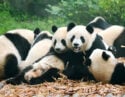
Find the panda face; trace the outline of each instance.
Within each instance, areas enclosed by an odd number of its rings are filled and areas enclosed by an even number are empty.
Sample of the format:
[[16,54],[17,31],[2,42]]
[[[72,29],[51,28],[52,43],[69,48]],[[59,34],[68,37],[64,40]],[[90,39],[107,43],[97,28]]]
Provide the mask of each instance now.
[[89,70],[93,75],[97,81],[109,82],[111,80],[112,74],[113,73],[115,68],[115,64],[117,64],[117,61],[112,53],[109,51],[99,49],[95,49],[90,56],[86,63],[86,66],[87,64]]
[[55,32],[54,31],[54,30],[53,31],[54,32],[53,38],[52,37],[53,46],[54,50],[58,53],[61,53],[66,51],[67,50],[66,39],[65,40],[67,32],[67,27],[65,27],[55,28],[57,27],[55,26],[53,26],[52,29],[56,28]]
[[85,51],[85,50],[87,46],[89,41],[90,41],[91,37],[91,30],[89,29],[88,31],[87,27],[83,26],[84,25],[80,25],[74,26],[72,29],[69,23],[68,28],[69,30],[66,37],[66,41],[67,43],[69,48],[73,50],[75,52],[80,52]]

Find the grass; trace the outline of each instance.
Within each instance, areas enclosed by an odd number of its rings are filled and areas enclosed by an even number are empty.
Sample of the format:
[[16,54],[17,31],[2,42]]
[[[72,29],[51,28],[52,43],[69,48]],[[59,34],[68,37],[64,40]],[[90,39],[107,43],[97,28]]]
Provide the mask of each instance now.
[[[51,17],[44,18],[44,19],[36,17],[29,16],[23,15],[22,17],[16,16],[12,17],[9,12],[10,11],[1,11],[0,14],[0,34],[2,34],[9,30],[20,28],[24,28],[33,30],[37,27],[38,27],[42,30],[46,30],[51,32],[51,29],[52,25],[57,25],[58,27],[63,26],[64,26],[68,23],[63,19],[58,17],[55,18],[51,16]],[[24,20],[21,20],[21,18],[24,18]]]

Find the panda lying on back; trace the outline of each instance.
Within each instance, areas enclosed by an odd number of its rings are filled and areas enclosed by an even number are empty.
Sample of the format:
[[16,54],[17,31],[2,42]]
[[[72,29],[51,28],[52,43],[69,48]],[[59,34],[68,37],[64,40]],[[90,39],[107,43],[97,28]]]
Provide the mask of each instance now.
[[99,49],[95,49],[90,56],[86,63],[87,67],[88,65],[89,70],[93,75],[97,81],[108,82],[112,83],[113,84],[120,84],[125,83],[125,64],[120,62],[118,62],[118,61],[111,52],[104,50]]

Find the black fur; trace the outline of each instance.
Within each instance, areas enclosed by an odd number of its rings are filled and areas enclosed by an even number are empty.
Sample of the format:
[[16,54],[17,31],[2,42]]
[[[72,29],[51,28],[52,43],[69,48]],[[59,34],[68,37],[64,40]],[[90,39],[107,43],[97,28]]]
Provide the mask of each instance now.
[[57,31],[58,27],[57,28],[54,24],[52,27],[52,31],[53,33]]
[[67,29],[67,31],[69,31],[73,28],[75,27],[75,23],[69,23]]
[[33,68],[32,66],[29,66],[24,69],[24,70],[14,77],[10,78],[5,81],[7,84],[11,84],[16,85],[21,84],[23,82],[28,83],[24,78],[25,73]]
[[102,53],[102,58],[106,61],[111,57],[105,52]]
[[93,50],[98,48],[101,49],[106,50],[106,48],[103,42],[101,37],[98,35],[97,34],[95,40],[94,40],[92,45],[91,45],[90,49],[88,49],[85,53],[87,54],[85,55],[87,59],[93,51]]
[[40,35],[36,37],[35,42],[34,40],[33,45],[44,39],[50,39],[51,41],[52,37],[50,36],[49,36],[45,33],[41,34]]
[[116,66],[112,75],[110,83],[115,84],[121,84],[125,83],[125,67],[123,63],[120,63],[116,64]]
[[74,34],[70,40],[72,43],[73,41],[75,37],[75,36]]
[[85,64],[87,66],[91,66],[91,62],[92,64],[91,59],[87,58],[89,59],[86,59]]
[[89,26],[99,28],[103,30],[111,26],[108,22],[103,20],[104,19],[99,18],[96,22],[93,22],[88,24]]
[[18,74],[19,72],[17,59],[15,55],[11,54],[10,54],[6,57],[6,61],[4,62],[6,62],[4,66],[4,69],[5,79],[11,77],[12,77]]
[[116,58],[121,57],[125,57],[125,47],[121,47],[122,45],[125,46],[125,29],[124,29],[121,34],[117,37],[113,44],[113,46],[115,46],[117,53],[116,52],[115,57],[118,57]]
[[116,47],[112,46],[109,46],[108,49],[108,51],[111,51],[113,55],[116,55],[117,53]]
[[41,76],[40,77],[31,79],[28,83],[32,85],[37,84],[39,84],[47,81],[50,82],[56,81],[54,80],[60,77],[59,70],[55,68],[52,68],[50,69]]
[[34,36],[35,39],[36,37],[40,32],[40,29],[38,28],[37,27],[34,31],[35,35]]
[[84,37],[81,36],[80,38],[83,44],[85,41]]
[[19,52],[19,53],[21,56],[22,60],[26,60],[25,59],[31,46],[29,42],[24,38],[21,36],[17,34],[10,33],[6,33],[5,35],[15,46]]
[[[67,76],[67,78],[75,80],[79,80],[81,79],[86,80],[90,79],[88,80],[94,79],[94,78],[90,72],[89,71],[87,67],[88,66],[86,66],[83,64],[84,60],[83,61],[84,54],[82,53],[76,53],[71,50],[69,50],[61,54],[56,53],[52,47],[50,51],[48,54],[41,58],[41,59],[50,55],[52,55],[56,56],[62,60],[63,60],[65,66],[64,66],[65,68],[62,73]],[[60,77],[59,73],[58,75],[59,70],[55,68],[52,68],[46,72],[42,75],[40,77],[31,79],[30,82],[27,83],[32,84],[38,84],[45,81],[54,81],[53,76],[56,78]],[[16,84],[14,83],[19,84],[15,81],[19,80],[18,82],[22,83],[20,82],[23,82],[21,81],[26,82],[24,79],[24,76],[25,72],[27,72],[27,71],[23,71],[23,73],[22,74],[18,76],[13,79],[11,79],[7,82],[9,83]],[[40,58],[39,60],[36,62],[39,62]],[[23,77],[20,77],[21,76]]]
[[83,60],[84,54],[82,52],[78,53],[73,52],[72,50],[69,50],[61,54],[59,54],[54,52],[54,56],[55,55],[62,60],[63,60],[65,67],[65,71],[64,69],[63,74],[67,76],[67,78],[75,80],[79,80],[83,78],[84,80],[88,78],[89,79],[93,79],[92,75],[90,73],[87,68],[88,67],[83,64],[84,60],[84,58]]
[[54,40],[53,46],[54,45],[55,46],[57,42],[57,40]]
[[66,41],[63,39],[62,38],[61,42],[64,46],[68,46],[66,44]]
[[92,28],[89,24],[86,28],[86,29],[91,35],[94,31],[93,26]]

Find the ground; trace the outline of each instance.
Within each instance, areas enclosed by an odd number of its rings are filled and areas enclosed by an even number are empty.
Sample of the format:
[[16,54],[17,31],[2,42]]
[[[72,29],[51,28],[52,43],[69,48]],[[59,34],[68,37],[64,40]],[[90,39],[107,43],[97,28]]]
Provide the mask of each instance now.
[[54,82],[46,82],[41,84],[35,85],[30,85],[22,83],[21,85],[15,85],[17,86],[11,85],[9,84],[4,86],[4,87],[0,89],[0,97],[123,97],[124,94],[125,96],[125,85],[114,85],[98,82],[99,83],[91,82],[75,81],[62,78],[61,78]]
[[[125,84],[121,85],[114,85],[106,83],[98,82],[89,82],[77,81],[69,80],[65,77],[61,77],[63,78],[60,78],[54,82],[46,82],[36,85],[30,85],[22,83],[21,85],[16,85],[6,84],[1,88],[0,89],[0,97],[125,97]],[[125,62],[125,58],[119,58],[119,61],[124,62]]]

